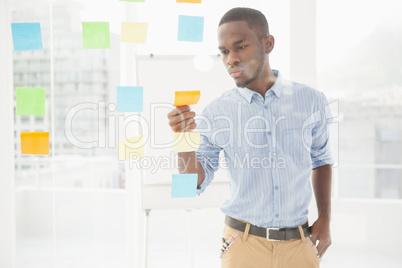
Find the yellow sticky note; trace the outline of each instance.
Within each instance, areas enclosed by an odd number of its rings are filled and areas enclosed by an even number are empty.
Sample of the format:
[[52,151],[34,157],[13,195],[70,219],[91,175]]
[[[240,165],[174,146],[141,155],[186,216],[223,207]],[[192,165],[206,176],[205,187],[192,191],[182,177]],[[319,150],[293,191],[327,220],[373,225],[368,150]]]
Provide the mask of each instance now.
[[201,0],[176,0],[177,3],[201,3]]
[[22,154],[43,155],[49,155],[49,132],[21,132],[20,136],[21,140],[21,152]]
[[146,43],[148,27],[148,23],[130,22],[122,22],[121,35],[121,42],[135,43],[140,44],[144,44]]
[[195,151],[198,149],[200,141],[200,133],[198,132],[181,132],[177,133],[174,133],[175,144],[174,145],[174,151],[177,152],[188,152]]
[[122,140],[119,140],[118,151],[118,160],[137,159],[144,157],[144,152],[145,138],[141,135],[130,138]]
[[175,97],[174,106],[178,106],[197,104],[200,98],[200,91],[176,91],[175,93]]

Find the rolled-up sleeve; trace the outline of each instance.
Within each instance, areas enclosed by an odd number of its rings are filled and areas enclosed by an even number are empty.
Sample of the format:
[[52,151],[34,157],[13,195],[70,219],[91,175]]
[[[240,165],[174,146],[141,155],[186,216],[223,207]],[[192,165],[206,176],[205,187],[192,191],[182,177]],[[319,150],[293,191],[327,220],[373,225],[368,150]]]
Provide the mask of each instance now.
[[198,150],[196,151],[196,155],[204,170],[205,176],[203,181],[197,189],[197,196],[204,192],[206,188],[211,182],[213,180],[215,171],[219,169],[219,153],[223,149],[215,144],[211,143],[210,137],[213,132],[213,122],[206,108],[201,115],[197,119],[197,129],[194,131],[200,132],[200,142]]
[[329,105],[325,95],[321,92],[319,103],[320,107],[319,108],[320,119],[316,123],[312,131],[312,142],[310,154],[311,154],[312,166],[313,169],[321,166],[329,164],[333,165],[334,163],[330,147],[330,124],[332,123],[333,119],[332,113]]

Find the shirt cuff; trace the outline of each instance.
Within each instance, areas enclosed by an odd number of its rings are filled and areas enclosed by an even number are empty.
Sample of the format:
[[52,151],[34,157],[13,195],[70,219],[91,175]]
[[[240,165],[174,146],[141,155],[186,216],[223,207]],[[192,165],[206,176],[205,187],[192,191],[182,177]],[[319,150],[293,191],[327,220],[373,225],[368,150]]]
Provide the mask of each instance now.
[[[197,193],[196,191],[197,196],[198,196],[203,193],[208,185],[209,185],[213,178],[214,174],[214,172],[210,170],[206,167],[206,165],[203,161],[199,161],[202,167],[203,167],[204,173],[204,179],[202,183],[201,183],[199,187],[197,187]],[[198,155],[197,156],[198,158]]]
[[330,164],[330,165],[334,165],[334,162],[331,156],[330,158],[329,158],[322,160],[314,161],[312,164],[312,169],[318,168],[318,167]]

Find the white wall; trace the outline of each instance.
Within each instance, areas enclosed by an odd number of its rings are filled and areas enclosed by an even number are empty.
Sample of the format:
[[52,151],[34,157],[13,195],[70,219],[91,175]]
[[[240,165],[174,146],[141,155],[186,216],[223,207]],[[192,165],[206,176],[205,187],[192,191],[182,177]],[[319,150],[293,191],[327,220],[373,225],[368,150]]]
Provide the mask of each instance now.
[[[55,190],[55,209],[56,213],[55,217],[56,239],[70,237],[83,238],[100,236],[114,238],[123,238],[125,235],[125,221],[124,190],[112,190],[114,191],[102,190],[97,191],[89,190]],[[52,235],[53,213],[53,190],[43,189],[26,188],[16,191],[16,201],[17,237],[26,236],[48,237]]]
[[386,253],[396,254],[400,255],[402,252],[400,245],[400,241],[402,241],[402,232],[400,229],[402,225],[402,202],[399,200],[349,199],[341,199],[333,201],[332,232],[333,243],[343,247],[359,249],[361,251],[366,250],[369,252],[376,252],[377,254]]
[[[400,244],[402,240],[402,233],[399,229],[402,225],[402,202],[389,200],[368,200],[361,199],[351,200],[333,199],[332,232],[333,247],[348,249],[352,252],[357,251],[361,252],[365,251],[380,254],[392,254],[397,255],[401,253]],[[56,240],[67,238],[100,238],[108,240],[124,239],[125,233],[125,224],[124,191],[117,192],[103,191],[67,191],[61,190],[56,192]],[[52,191],[32,189],[25,189],[17,192],[16,196],[17,216],[17,235],[42,237],[48,237],[51,233],[52,214],[48,213],[52,208]],[[214,230],[218,224],[223,226],[222,217],[214,212],[211,218],[199,218],[197,224],[208,230]],[[212,184],[205,193],[207,198],[209,193],[222,189],[221,186]],[[207,239],[213,240],[217,239],[211,236]],[[176,223],[181,225],[185,223]],[[219,203],[214,206],[218,207]]]
[[4,268],[14,267],[15,263],[15,231],[14,176],[14,151],[13,102],[14,92],[13,88],[12,63],[12,44],[10,41],[11,32],[10,21],[10,11],[8,1],[4,0],[0,0],[0,82],[0,92],[2,92],[2,96],[0,99],[0,124],[3,128],[0,132],[0,168],[1,172],[0,181],[0,214],[1,218],[0,223],[0,267]]

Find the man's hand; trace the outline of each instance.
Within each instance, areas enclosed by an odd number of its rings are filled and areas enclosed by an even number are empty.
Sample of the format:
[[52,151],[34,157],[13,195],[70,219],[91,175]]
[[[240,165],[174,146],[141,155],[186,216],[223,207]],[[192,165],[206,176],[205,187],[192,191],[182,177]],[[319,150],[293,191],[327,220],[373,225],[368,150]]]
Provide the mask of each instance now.
[[317,240],[320,240],[317,248],[320,259],[324,255],[326,251],[331,244],[330,226],[331,212],[331,195],[332,173],[332,166],[328,164],[313,169],[312,174],[312,181],[314,192],[316,199],[318,214],[318,219],[314,223],[312,227],[312,241],[315,245]]
[[[196,128],[196,124],[194,118],[196,114],[192,111],[190,106],[184,105],[186,106],[177,106],[167,115],[171,129],[175,132],[190,132]],[[198,173],[198,178],[197,187],[199,187],[203,181],[205,177],[205,172],[194,151],[190,152],[178,152],[178,166],[180,174],[187,173]]]
[[318,253],[320,258],[324,255],[326,251],[331,244],[332,243],[331,239],[330,230],[330,221],[329,217],[322,215],[313,223],[312,228],[312,233],[311,240],[315,246],[318,239],[319,241],[317,248]]
[[170,112],[168,114],[169,124],[171,128],[174,132],[190,132],[197,127],[194,118],[196,114],[192,111],[190,106],[184,105],[186,106],[178,106]]

